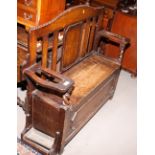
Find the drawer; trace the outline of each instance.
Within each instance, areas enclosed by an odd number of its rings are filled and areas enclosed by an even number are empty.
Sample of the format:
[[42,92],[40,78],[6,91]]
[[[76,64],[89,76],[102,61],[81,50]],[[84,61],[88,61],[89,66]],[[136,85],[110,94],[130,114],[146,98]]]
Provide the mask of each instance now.
[[18,14],[18,10],[23,10],[33,13],[37,13],[37,8],[33,8],[20,3],[17,3],[17,12]]
[[37,0],[18,0],[18,3],[21,4],[22,4],[28,7],[37,8]]
[[36,22],[36,12],[28,9],[26,8],[22,8],[18,7],[17,13],[18,17],[21,17],[26,23],[26,21],[29,22],[27,21]]

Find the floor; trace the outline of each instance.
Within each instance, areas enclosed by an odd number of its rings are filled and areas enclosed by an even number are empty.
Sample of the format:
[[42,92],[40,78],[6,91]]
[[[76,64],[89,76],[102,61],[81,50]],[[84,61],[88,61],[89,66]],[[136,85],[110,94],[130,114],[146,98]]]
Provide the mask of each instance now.
[[[63,155],[137,155],[137,78],[131,78],[130,74],[124,71],[122,71],[120,76],[115,94],[112,100],[108,101],[100,110],[87,124],[74,138],[65,148]],[[18,106],[17,111],[18,124],[17,129],[18,138],[20,134],[24,126],[25,120],[24,112]],[[18,94],[24,98],[25,92],[23,93],[18,89]]]

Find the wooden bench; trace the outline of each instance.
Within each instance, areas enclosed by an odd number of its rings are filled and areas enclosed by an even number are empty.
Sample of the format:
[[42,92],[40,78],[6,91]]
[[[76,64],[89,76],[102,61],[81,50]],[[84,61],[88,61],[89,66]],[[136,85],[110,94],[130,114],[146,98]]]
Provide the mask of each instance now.
[[[65,146],[79,131],[88,121],[101,107],[104,104],[113,97],[116,87],[118,78],[120,73],[122,56],[126,45],[129,41],[128,39],[101,29],[104,8],[94,8],[86,5],[82,5],[68,9],[54,19],[47,23],[37,27],[30,29],[29,34],[28,46],[30,55],[29,60],[29,66],[23,71],[27,81],[27,94],[26,103],[24,107],[26,115],[26,125],[24,130],[22,133],[22,140],[30,145],[42,153],[52,155],[61,154]],[[119,45],[120,53],[118,59],[111,59],[104,56],[97,48],[101,37],[115,42]],[[36,64],[37,54],[37,49],[36,44],[39,39],[42,41],[42,54],[41,61]],[[49,36],[53,35],[53,44],[51,60],[51,65],[48,64],[48,46],[50,42]],[[58,35],[63,32],[63,41],[60,54],[58,54]]]

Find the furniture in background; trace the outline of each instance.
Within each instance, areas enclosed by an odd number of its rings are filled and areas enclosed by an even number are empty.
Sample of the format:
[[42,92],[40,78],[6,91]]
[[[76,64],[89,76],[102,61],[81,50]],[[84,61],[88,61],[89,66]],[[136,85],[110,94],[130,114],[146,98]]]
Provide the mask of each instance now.
[[44,23],[47,22],[53,18],[65,9],[65,5],[66,1],[64,0],[57,0],[55,3],[55,0],[18,0],[17,3],[17,17],[18,23],[19,23],[28,27],[31,27],[39,25]]
[[[114,18],[111,30],[112,32],[117,33],[121,35],[128,36],[130,39],[130,44],[124,55],[122,63],[122,68],[130,72],[132,76],[136,76],[137,74],[137,19],[136,15],[132,15],[123,13],[121,11],[117,11]],[[107,56],[114,57],[119,53],[119,50],[113,45],[107,45],[104,50],[104,51]]]
[[[120,72],[122,58],[125,48],[129,41],[128,39],[102,29],[103,12],[103,8],[94,8],[87,5],[80,5],[68,9],[49,22],[38,27],[30,28],[29,33],[28,47],[30,55],[28,67],[24,71],[28,85],[27,86],[27,95],[26,102],[23,108],[26,114],[26,126],[22,133],[22,141],[28,144],[40,152],[45,155],[56,155],[61,154],[65,146],[80,130],[88,121],[100,108],[107,100],[112,98],[114,94]],[[107,58],[97,50],[100,38],[106,38],[115,42],[119,45],[120,53],[117,59]],[[51,58],[51,64],[48,63],[49,56],[48,53],[48,49],[50,42],[49,36],[53,35],[53,45]],[[37,44],[38,40],[41,40],[42,52],[42,56],[39,62],[37,62]],[[63,33],[63,41],[60,55],[58,52],[58,37],[60,33]]]

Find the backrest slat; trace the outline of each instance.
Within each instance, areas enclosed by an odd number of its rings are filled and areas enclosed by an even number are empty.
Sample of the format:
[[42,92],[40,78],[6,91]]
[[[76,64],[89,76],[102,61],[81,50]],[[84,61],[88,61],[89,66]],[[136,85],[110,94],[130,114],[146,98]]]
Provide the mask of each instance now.
[[82,48],[80,53],[80,57],[84,57],[87,52],[88,43],[89,39],[90,29],[90,19],[87,19],[84,25],[84,37],[83,35],[84,39],[82,43],[81,41],[81,44]]
[[94,36],[96,25],[96,19],[95,16],[92,20],[91,25],[91,30],[89,40],[88,48],[88,52],[90,52],[92,50],[93,46]]
[[37,40],[35,31],[31,31],[33,32],[29,32],[28,39],[28,45],[29,43],[28,49],[30,52],[29,51],[30,54],[29,65],[31,65],[35,63],[36,63],[36,57],[37,53],[36,55],[37,47],[36,48],[37,43]]
[[79,57],[82,57],[83,49],[84,48],[83,43],[85,39],[85,35],[86,31],[85,26],[86,28],[86,23],[83,24],[82,32],[80,33],[82,33],[81,37],[81,41],[79,51]]
[[59,32],[57,31],[56,30],[53,34],[53,39],[54,37],[53,41],[53,45],[52,54],[52,64],[51,69],[56,71],[57,65],[56,67],[57,61],[57,55],[58,41],[58,36]]
[[42,44],[42,67],[45,68],[47,67],[48,51],[48,36],[47,35],[43,37]]

